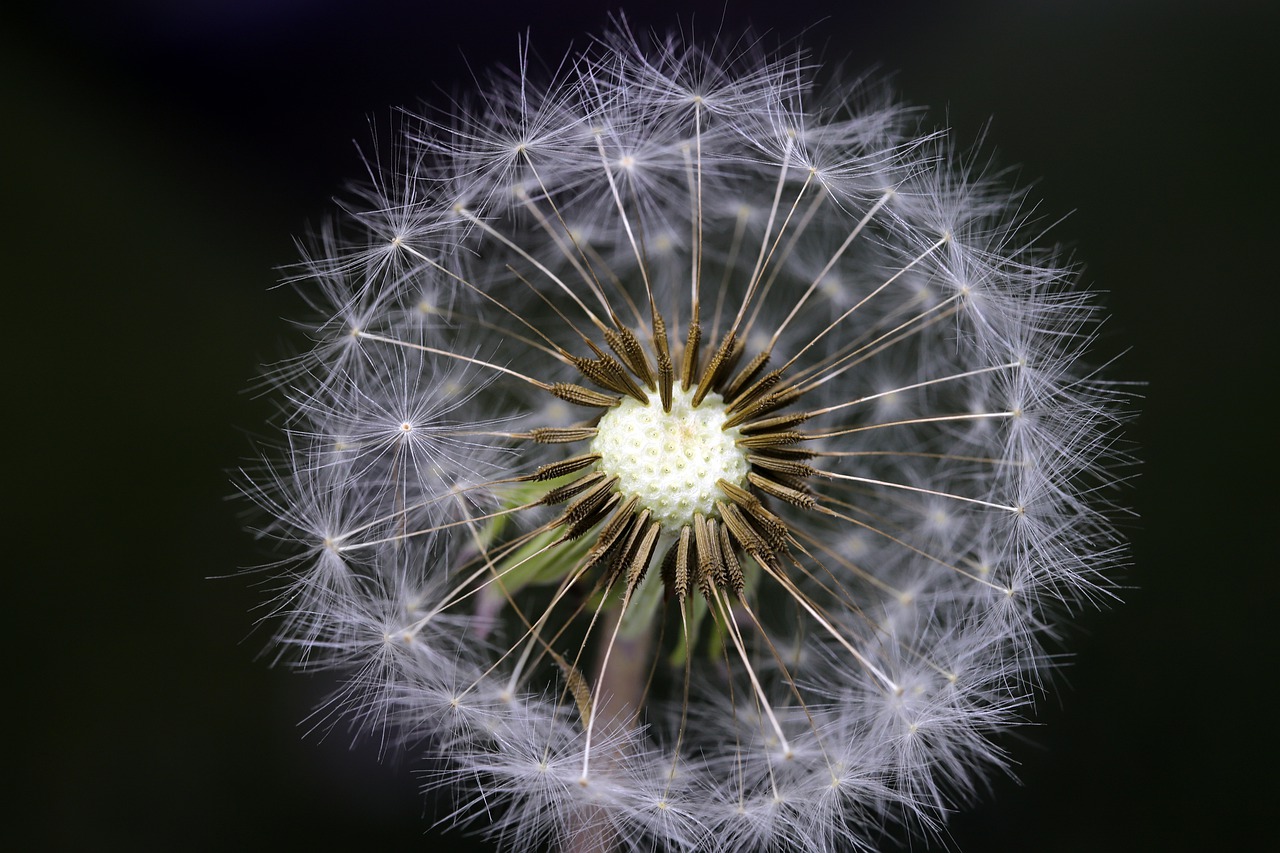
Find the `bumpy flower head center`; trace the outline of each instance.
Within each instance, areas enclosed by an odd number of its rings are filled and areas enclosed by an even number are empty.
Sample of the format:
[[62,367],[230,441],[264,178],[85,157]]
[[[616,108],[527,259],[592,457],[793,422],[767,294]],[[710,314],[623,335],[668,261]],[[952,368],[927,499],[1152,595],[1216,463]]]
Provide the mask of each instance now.
[[721,396],[710,392],[696,408],[692,404],[693,391],[683,391],[678,385],[673,389],[671,411],[664,413],[658,394],[651,395],[647,405],[629,396],[601,417],[591,451],[600,454],[600,471],[619,479],[618,491],[626,497],[638,496],[638,510],[648,509],[664,529],[673,530],[693,523],[694,515],[716,516],[715,502],[725,498],[717,482],[721,479],[744,488],[749,466],[744,451],[735,444],[740,435],[738,428],[723,429],[727,417]]

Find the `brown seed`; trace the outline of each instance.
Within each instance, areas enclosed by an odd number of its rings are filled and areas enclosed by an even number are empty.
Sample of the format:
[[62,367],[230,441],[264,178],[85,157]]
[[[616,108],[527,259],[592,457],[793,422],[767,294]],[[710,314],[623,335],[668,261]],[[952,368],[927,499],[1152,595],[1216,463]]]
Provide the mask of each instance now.
[[561,539],[572,540],[579,538],[595,526],[610,516],[621,500],[621,495],[612,492],[604,501],[585,504],[576,519],[570,518],[568,512],[561,522],[565,528]]
[[[798,388],[790,387],[773,391],[744,407],[739,409],[726,420],[725,427],[732,427],[790,404],[799,398],[802,393]],[[727,411],[733,411],[738,406],[730,406]]]
[[600,454],[585,454],[540,466],[533,475],[528,475],[522,479],[540,482],[556,479],[586,468],[600,460]]
[[753,380],[764,367],[771,356],[771,350],[764,350],[756,355],[725,388],[723,395],[726,401],[734,399],[745,385]]
[[605,389],[632,397],[646,404],[649,399],[617,360],[605,354],[596,359],[589,359],[578,356],[570,356],[572,363],[586,378]]
[[760,454],[748,454],[748,462],[753,465],[772,472],[782,473],[791,477],[804,478],[815,476],[816,470],[811,466],[795,459],[784,459],[774,458]]
[[754,472],[748,472],[748,479],[751,483],[764,492],[801,508],[812,510],[816,505],[816,501],[812,496],[793,487],[782,484]]
[[731,361],[736,340],[734,332],[730,332],[722,342],[700,377],[692,402],[694,406],[699,405],[724,373],[728,371],[728,366]]
[[773,433],[764,433],[757,435],[744,436],[738,439],[736,443],[740,446],[751,450],[785,446],[809,439],[807,435],[798,431],[784,431]]
[[628,588],[633,589],[641,582],[647,572],[654,548],[661,530],[661,524],[655,521],[650,523],[641,540],[628,569]]
[[778,384],[782,376],[782,369],[778,368],[765,374],[758,379],[744,391],[731,399],[726,398],[726,403],[731,411],[747,406],[753,401]]
[[581,386],[569,383],[555,383],[551,388],[551,393],[561,399],[579,405],[601,408],[609,408],[617,406],[620,402],[620,398],[591,390]]
[[566,443],[585,440],[595,437],[597,430],[593,427],[560,428],[548,427],[541,427],[531,430],[529,437],[534,441],[540,443]]
[[645,385],[652,387],[653,383],[653,376],[643,347],[633,332],[625,326],[618,326],[615,330],[605,329],[603,333],[607,344]]
[[[735,595],[741,592],[745,586],[745,581],[742,569],[728,531],[727,525],[719,525],[720,553],[722,558],[723,574],[718,580],[720,585],[731,590]],[[707,602],[711,602],[710,596]]]
[[566,685],[572,696],[579,711],[581,724],[584,729],[589,726],[592,712],[592,699],[588,682],[579,669],[570,664],[561,656],[553,653],[556,661],[566,678]]
[[605,474],[597,471],[583,476],[569,483],[551,489],[541,499],[540,504],[550,506],[568,501],[605,478]]
[[687,390],[693,386],[699,354],[699,349],[701,338],[701,327],[698,321],[698,315],[699,307],[695,305],[693,311],[693,317],[691,321],[682,360],[681,381],[682,387]]
[[584,519],[594,516],[597,511],[610,496],[610,491],[616,484],[618,478],[614,477],[600,482],[587,491],[574,503],[567,508],[558,523],[571,529],[581,524]]

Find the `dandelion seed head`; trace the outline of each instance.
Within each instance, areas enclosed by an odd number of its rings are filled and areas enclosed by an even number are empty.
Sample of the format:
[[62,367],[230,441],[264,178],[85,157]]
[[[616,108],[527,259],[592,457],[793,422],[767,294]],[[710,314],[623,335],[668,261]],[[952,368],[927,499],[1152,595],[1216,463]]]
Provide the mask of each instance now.
[[1101,595],[1124,551],[1109,518],[1124,399],[1087,365],[1097,310],[1052,249],[1035,245],[1034,205],[873,83],[822,84],[803,52],[767,56],[746,41],[726,48],[631,34],[623,22],[545,77],[528,58],[485,81],[485,96],[406,118],[393,155],[368,163],[370,180],[305,247],[291,278],[314,314],[302,324],[313,347],[270,373],[283,403],[281,448],[247,478],[246,492],[268,516],[262,531],[284,551],[274,609],[280,655],[345,678],[325,712],[432,754],[429,786],[457,789],[455,824],[480,828],[508,850],[547,844],[584,850],[870,849],[897,826],[933,831],[1006,760],[998,734],[1020,721],[1047,671],[1062,612]]

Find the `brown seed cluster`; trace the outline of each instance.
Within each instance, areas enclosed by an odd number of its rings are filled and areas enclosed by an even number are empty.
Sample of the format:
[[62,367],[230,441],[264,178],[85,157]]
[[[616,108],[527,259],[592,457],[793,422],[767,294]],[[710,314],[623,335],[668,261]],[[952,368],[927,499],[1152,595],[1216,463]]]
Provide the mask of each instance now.
[[[569,504],[550,527],[561,529],[560,542],[576,539],[602,524],[579,572],[601,566],[599,586],[609,590],[621,579],[629,596],[646,576],[664,531],[676,538],[661,559],[661,577],[667,596],[682,602],[696,587],[711,604],[720,590],[735,599],[744,593],[743,558],[749,556],[772,574],[780,572],[793,541],[787,523],[764,504],[767,496],[810,510],[818,505],[807,484],[816,471],[806,463],[814,454],[796,446],[808,437],[794,428],[810,417],[807,412],[774,413],[801,400],[804,389],[785,383],[783,369],[765,370],[771,352],[761,351],[739,369],[746,345],[731,329],[707,359],[700,358],[701,326],[694,315],[687,337],[678,381],[691,394],[695,408],[713,391],[722,397],[727,417],[725,428],[737,427],[741,437],[736,441],[750,464],[747,489],[720,478],[714,513],[697,515],[678,530],[665,531],[650,510],[618,490],[618,477],[599,468],[600,453],[587,453],[543,466],[525,480],[545,482],[577,474],[575,479],[551,488],[538,503],[545,505]],[[546,386],[555,397],[586,407],[611,408],[627,395],[647,404],[654,390],[670,414],[676,374],[667,342],[666,325],[655,310],[653,345],[655,369],[635,333],[620,324],[602,332],[611,354],[588,341],[595,357],[562,356],[604,392],[565,382]],[[526,436],[539,443],[567,443],[591,439],[597,434],[594,426],[536,429]]]

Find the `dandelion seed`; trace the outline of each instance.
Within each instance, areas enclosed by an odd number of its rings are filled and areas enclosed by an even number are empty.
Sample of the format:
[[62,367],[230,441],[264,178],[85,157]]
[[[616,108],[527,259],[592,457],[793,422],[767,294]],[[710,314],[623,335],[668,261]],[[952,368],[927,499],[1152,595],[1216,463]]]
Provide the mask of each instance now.
[[434,784],[459,788],[457,824],[479,823],[506,848],[751,850],[865,848],[892,825],[933,828],[1005,757],[993,737],[1018,721],[1048,661],[1041,642],[1061,605],[1095,595],[1123,553],[1099,496],[1114,463],[1121,397],[1083,365],[1096,313],[1052,251],[1033,246],[1022,197],[957,159],[946,136],[918,132],[916,116],[866,86],[818,88],[803,56],[709,51],[676,39],[644,43],[620,25],[542,84],[526,68],[491,79],[482,108],[408,120],[393,164],[322,238],[293,278],[323,314],[314,350],[274,373],[287,401],[285,452],[250,489],[295,557],[277,605],[280,647],[349,675],[330,710],[437,754]]

